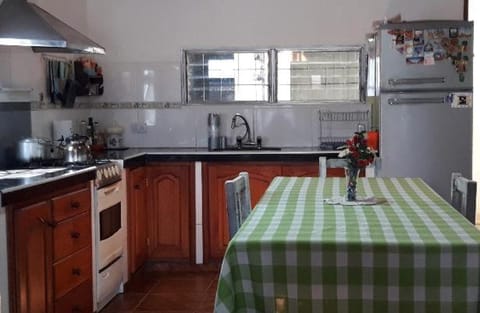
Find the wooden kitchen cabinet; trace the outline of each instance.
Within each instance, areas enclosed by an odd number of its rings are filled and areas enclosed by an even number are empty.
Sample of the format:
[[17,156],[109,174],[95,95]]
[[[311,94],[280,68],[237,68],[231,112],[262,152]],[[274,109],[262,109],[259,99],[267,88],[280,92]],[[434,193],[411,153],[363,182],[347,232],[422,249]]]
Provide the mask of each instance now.
[[74,312],[89,313],[93,312],[91,217],[90,183],[83,183],[40,195],[37,197],[7,206],[7,211],[12,227],[9,250],[10,265],[9,270],[12,279],[10,284],[12,309],[14,313],[54,313]]
[[136,272],[144,263],[147,259],[148,255],[148,230],[147,193],[147,180],[145,167],[140,167],[128,171],[127,176],[128,220],[129,263],[129,269],[130,273]]
[[195,214],[194,207],[194,162],[164,162],[147,166],[147,170],[149,202],[148,214],[149,228],[149,260],[160,261],[170,261],[193,262],[194,254],[194,230],[195,226],[194,219]]
[[288,176],[309,177],[319,177],[319,163],[315,161],[310,162],[286,162],[281,164],[282,170],[282,176]]
[[254,207],[265,191],[274,177],[282,175],[282,168],[279,163],[271,162],[260,163],[258,162],[229,162],[221,163],[212,162],[204,164],[203,170],[203,182],[206,189],[204,193],[204,217],[203,221],[204,231],[204,249],[205,261],[219,261],[223,256],[229,241],[228,220],[227,220],[224,184],[226,180],[231,179],[237,176],[239,172],[244,171],[249,173],[252,207]]
[[52,228],[42,221],[51,221],[51,215],[50,204],[45,201],[19,208],[14,211],[14,240],[16,276],[16,301],[17,313],[53,312],[53,300],[52,265],[53,250],[52,243]]

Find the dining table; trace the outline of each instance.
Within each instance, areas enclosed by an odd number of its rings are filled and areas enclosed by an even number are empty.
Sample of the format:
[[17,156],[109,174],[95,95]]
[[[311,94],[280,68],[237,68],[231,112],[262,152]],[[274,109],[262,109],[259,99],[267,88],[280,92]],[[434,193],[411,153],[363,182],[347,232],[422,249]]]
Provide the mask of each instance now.
[[223,258],[218,281],[215,303],[215,313],[262,312],[283,313],[289,312],[380,313],[479,312],[480,272],[480,231],[420,178],[358,178],[356,201],[345,201],[346,184],[345,177],[275,177],[260,200],[230,242]]

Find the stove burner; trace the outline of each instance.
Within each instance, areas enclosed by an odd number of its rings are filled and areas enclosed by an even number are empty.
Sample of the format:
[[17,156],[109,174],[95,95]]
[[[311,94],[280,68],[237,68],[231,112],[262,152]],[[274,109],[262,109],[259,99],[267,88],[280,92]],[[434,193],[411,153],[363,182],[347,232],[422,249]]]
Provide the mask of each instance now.
[[109,185],[118,181],[122,179],[122,171],[120,166],[115,162],[108,159],[102,158],[97,158],[82,162],[66,162],[63,160],[49,160],[38,162],[33,162],[28,164],[24,164],[17,169],[23,170],[23,169],[27,170],[44,169],[62,167],[66,170],[80,170],[89,167],[96,166],[96,174],[95,185],[97,189]]

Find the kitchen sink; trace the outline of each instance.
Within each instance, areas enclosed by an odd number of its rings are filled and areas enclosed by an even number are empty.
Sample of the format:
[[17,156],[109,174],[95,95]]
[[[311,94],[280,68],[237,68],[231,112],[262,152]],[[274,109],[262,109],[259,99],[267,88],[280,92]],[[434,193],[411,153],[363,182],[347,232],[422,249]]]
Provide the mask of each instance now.
[[239,146],[241,147],[235,146],[230,146],[232,147],[227,147],[223,150],[226,151],[280,151],[281,149],[281,147],[261,146]]

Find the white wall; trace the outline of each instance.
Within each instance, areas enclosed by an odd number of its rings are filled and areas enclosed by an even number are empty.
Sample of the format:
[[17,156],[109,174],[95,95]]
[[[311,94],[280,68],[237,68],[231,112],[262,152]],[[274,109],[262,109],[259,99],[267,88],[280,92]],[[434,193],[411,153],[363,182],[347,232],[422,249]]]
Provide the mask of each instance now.
[[[108,55],[95,57],[104,70],[105,95],[98,97],[76,99],[80,102],[181,101],[180,72],[181,50],[185,48],[256,47],[306,47],[328,45],[349,45],[362,44],[366,33],[372,31],[372,22],[399,14],[406,20],[425,19],[461,19],[463,12],[463,0],[398,0],[394,1],[364,0],[338,0],[327,2],[312,0],[262,0],[227,1],[217,0],[190,1],[186,0],[36,0],[37,4],[43,7],[105,46]],[[131,131],[132,124],[138,121],[143,122],[151,112],[139,110],[118,110],[113,114],[107,110],[86,113],[99,119],[104,128],[113,124],[113,119],[123,122],[126,129],[126,144],[130,146],[206,146],[204,130],[208,111],[228,111],[225,117],[237,110],[238,106],[223,108],[202,106],[178,109],[153,111],[157,124],[150,126],[147,134],[136,134]],[[315,146],[318,142],[318,122],[314,121],[318,108],[286,108],[276,111],[268,107],[244,108],[258,133],[277,145],[292,146]],[[30,87],[34,88],[33,99],[38,99],[38,94],[45,89],[44,61],[39,54],[33,54],[29,48],[10,48],[0,47],[0,83],[14,87]],[[32,128],[34,135],[45,136],[50,133],[51,119],[71,119],[78,113],[77,121],[85,118],[85,111],[73,111],[65,112],[48,110],[32,112]],[[285,127],[280,132],[276,132],[277,123],[269,123],[274,116],[277,121],[296,121],[295,132]],[[155,89],[154,98],[146,98],[142,92],[146,84]]]
[[[365,33],[371,31],[372,20],[380,20],[400,13],[405,20],[424,19],[462,19],[464,0],[336,0],[327,2],[314,0],[252,0],[234,1],[212,0],[101,0],[31,0],[106,47],[108,55],[97,57],[105,71],[105,96],[89,100],[98,101],[144,101],[143,88],[145,83],[153,84],[155,88],[155,101],[180,101],[180,53],[182,48],[257,47],[280,47],[355,44],[363,44]],[[38,100],[38,94],[44,90],[44,65],[39,54],[33,54],[29,48],[16,48],[0,47],[0,85],[16,87],[34,87],[33,98]],[[151,70],[147,76],[144,70]]]
[[[249,0],[239,1],[205,0],[201,1],[187,0],[166,0],[162,1],[150,0],[107,0],[101,1],[87,0],[87,22],[91,36],[107,48],[107,56],[98,58],[105,68],[105,95],[98,100],[109,101],[143,101],[143,85],[149,83],[155,85],[155,101],[180,101],[180,68],[181,48],[258,47],[278,47],[363,44],[366,33],[372,30],[372,20],[381,20],[399,13],[407,20],[420,19],[461,19],[463,11],[463,0],[391,0],[387,1],[371,0],[340,0],[330,1],[304,0]],[[144,75],[145,70],[153,71],[154,75]]]

